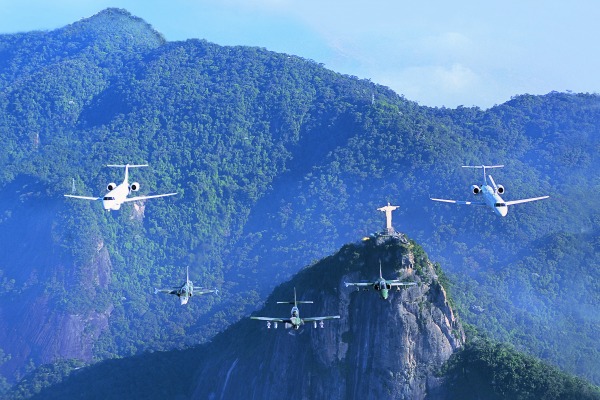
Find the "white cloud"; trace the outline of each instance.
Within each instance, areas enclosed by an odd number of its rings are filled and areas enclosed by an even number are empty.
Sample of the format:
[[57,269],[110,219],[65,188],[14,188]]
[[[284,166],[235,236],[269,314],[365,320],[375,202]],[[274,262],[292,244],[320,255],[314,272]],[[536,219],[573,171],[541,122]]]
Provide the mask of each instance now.
[[480,80],[476,73],[466,66],[459,64],[454,64],[449,67],[444,67],[440,66],[434,67],[432,73],[431,73],[434,83],[438,84],[439,87],[448,92],[454,92],[458,93],[470,90],[478,85]]
[[[489,93],[485,86],[484,81],[481,76],[467,66],[458,63],[446,66],[438,65],[413,66],[394,71],[387,70],[384,74],[378,74],[374,77],[374,81],[388,86],[398,93],[403,95],[410,100],[416,100],[421,104],[431,106],[444,106],[448,107],[479,105],[483,107],[489,107],[498,101],[488,97]],[[493,85],[489,85],[487,89],[491,90]]]

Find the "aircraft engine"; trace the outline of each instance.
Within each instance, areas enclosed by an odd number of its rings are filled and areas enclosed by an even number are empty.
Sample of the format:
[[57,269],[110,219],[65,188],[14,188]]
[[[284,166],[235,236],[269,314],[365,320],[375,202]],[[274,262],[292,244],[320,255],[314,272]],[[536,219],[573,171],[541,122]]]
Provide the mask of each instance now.
[[138,191],[140,188],[140,184],[137,182],[133,182],[130,186],[130,190],[133,191]]
[[498,185],[497,188],[497,193],[499,194],[503,194],[505,190],[503,186],[502,185]]
[[471,189],[472,193],[476,195],[480,193],[481,191],[480,187],[476,185],[471,185]]
[[110,191],[114,190],[115,189],[117,185],[113,182],[114,183],[109,183],[107,186],[107,190]]

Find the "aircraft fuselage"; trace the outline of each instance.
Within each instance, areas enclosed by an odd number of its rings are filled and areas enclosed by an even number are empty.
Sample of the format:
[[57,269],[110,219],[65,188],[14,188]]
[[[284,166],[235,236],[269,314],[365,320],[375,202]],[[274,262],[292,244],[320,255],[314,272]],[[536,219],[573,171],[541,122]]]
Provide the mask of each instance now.
[[380,280],[374,284],[374,289],[379,292],[380,296],[386,301],[389,296],[389,286],[385,280]]
[[304,323],[302,320],[299,316],[299,311],[298,307],[294,306],[292,309],[290,319],[291,324],[293,329],[298,330],[303,323]]
[[102,201],[104,209],[108,211],[115,210],[119,210],[122,204],[129,194],[130,190],[127,183],[123,182],[114,189],[110,191],[104,196]]
[[496,214],[503,217],[507,215],[508,208],[505,202],[495,190],[491,186],[487,185],[483,185],[481,188],[481,194],[486,204],[493,209]]
[[183,285],[177,294],[181,302],[181,305],[184,305],[188,303],[190,297],[193,296],[193,282],[189,281],[184,285]]

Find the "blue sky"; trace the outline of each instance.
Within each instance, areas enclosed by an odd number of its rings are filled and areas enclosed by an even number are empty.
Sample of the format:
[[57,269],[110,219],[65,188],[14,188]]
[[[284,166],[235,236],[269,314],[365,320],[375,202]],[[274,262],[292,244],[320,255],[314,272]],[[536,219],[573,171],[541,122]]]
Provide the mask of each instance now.
[[527,0],[480,1],[470,0],[441,1],[373,0],[171,0],[167,1],[137,0],[108,1],[100,0],[0,0],[0,33],[55,29],[92,15],[108,7],[124,8],[147,21],[170,41],[200,38],[222,45],[251,45],[312,59],[335,71],[364,78],[388,87],[421,105],[455,107],[460,105],[486,108],[503,103],[519,93],[544,94],[551,91],[600,92],[600,54],[598,47],[600,36],[600,1],[590,0],[555,1]]

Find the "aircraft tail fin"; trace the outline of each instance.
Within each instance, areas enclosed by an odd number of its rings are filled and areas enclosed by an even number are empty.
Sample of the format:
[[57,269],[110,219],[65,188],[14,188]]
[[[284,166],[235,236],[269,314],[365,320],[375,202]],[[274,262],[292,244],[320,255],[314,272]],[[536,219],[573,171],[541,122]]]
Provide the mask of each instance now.
[[498,187],[495,182],[492,176],[490,175],[488,175],[488,176],[490,180],[491,185],[494,190],[494,192],[497,192],[498,191]]
[[380,279],[383,279],[382,274],[382,267],[381,260],[379,260],[380,266]]

